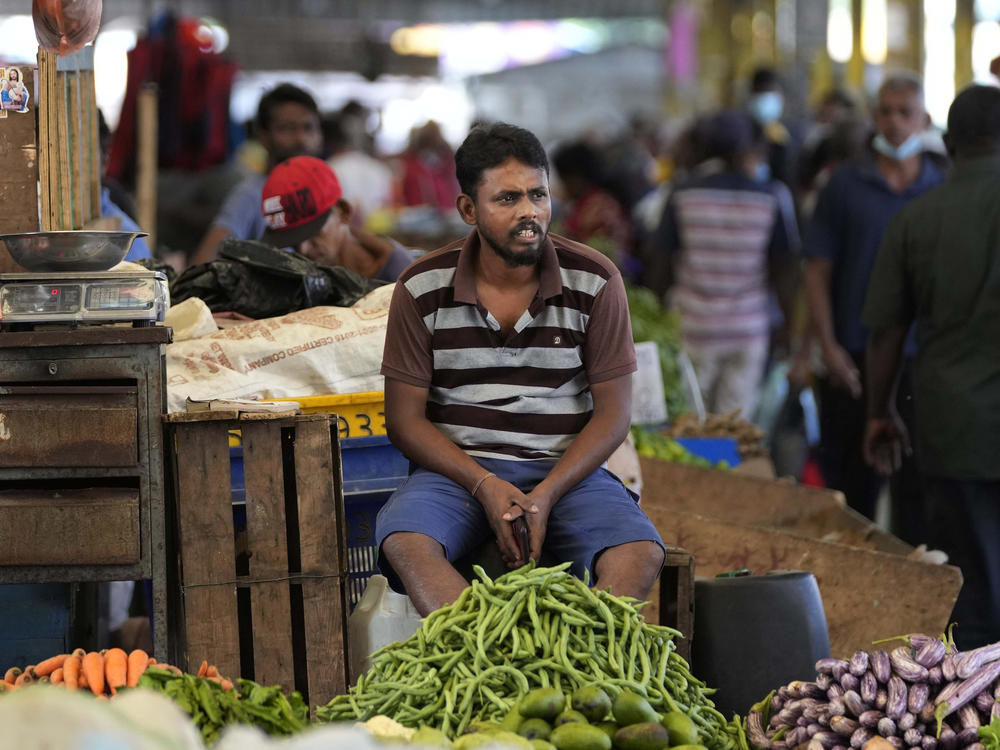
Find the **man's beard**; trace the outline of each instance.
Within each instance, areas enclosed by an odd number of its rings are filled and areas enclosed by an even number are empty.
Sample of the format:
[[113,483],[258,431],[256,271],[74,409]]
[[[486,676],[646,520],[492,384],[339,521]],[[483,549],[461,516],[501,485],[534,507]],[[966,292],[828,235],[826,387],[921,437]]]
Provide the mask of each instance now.
[[533,229],[538,237],[538,247],[521,251],[514,251],[508,246],[501,243],[497,238],[486,232],[483,228],[479,226],[479,232],[488,244],[494,251],[508,266],[513,268],[537,265],[542,255],[542,250],[547,234],[536,222],[526,222],[517,226],[511,238],[516,240],[516,234],[525,229]]

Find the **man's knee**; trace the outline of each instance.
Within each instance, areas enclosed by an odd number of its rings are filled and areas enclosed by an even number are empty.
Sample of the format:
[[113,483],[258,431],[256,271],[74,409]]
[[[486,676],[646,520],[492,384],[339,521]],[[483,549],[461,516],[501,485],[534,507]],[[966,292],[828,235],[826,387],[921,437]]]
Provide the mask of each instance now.
[[429,536],[416,532],[394,532],[385,538],[382,543],[382,551],[389,563],[397,570],[405,570],[407,566],[419,559],[436,558],[443,558],[445,553],[441,544]]

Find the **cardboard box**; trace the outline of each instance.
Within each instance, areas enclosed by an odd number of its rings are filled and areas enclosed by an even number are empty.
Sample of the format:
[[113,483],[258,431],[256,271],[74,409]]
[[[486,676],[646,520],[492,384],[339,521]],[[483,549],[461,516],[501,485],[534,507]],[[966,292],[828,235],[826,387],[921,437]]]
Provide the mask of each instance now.
[[641,505],[668,544],[676,544],[694,554],[697,576],[713,576],[732,569],[747,568],[760,575],[772,570],[807,570],[815,575],[823,598],[833,655],[844,657],[859,649],[870,649],[874,640],[912,632],[943,633],[963,579],[958,568],[911,559],[912,548],[846,508],[839,493],[642,458],[644,493]]

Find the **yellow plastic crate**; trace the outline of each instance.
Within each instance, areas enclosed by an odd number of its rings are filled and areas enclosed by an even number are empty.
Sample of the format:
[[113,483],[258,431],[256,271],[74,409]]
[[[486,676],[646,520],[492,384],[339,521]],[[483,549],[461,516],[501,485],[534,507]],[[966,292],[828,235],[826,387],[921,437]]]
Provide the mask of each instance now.
[[273,400],[296,401],[304,413],[333,413],[338,414],[340,439],[345,439],[386,434],[384,408],[384,391],[299,397]]
[[[386,435],[384,411],[384,391],[375,391],[344,394],[336,394],[269,399],[275,401],[298,401],[302,413],[335,413],[338,417],[340,439],[382,435]],[[235,447],[240,445],[240,432],[234,429],[230,434],[229,446]]]

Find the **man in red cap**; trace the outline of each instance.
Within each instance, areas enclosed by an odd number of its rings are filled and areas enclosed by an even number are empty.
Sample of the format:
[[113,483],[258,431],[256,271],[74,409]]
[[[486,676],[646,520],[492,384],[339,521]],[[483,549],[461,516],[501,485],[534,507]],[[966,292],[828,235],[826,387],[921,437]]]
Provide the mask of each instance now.
[[344,198],[337,176],[326,162],[310,156],[296,156],[277,165],[270,173],[262,191],[262,213],[267,227],[260,241],[278,247],[290,247],[317,263],[328,266],[342,266],[368,277],[391,282],[415,259],[413,253],[396,241],[350,227],[353,207]]

